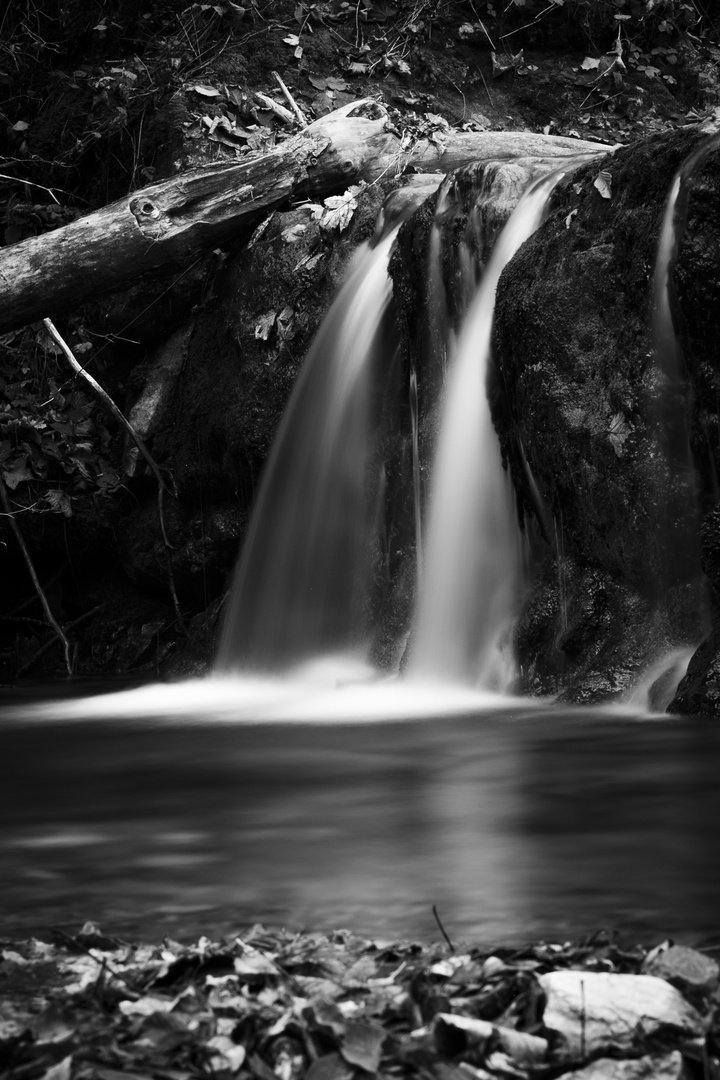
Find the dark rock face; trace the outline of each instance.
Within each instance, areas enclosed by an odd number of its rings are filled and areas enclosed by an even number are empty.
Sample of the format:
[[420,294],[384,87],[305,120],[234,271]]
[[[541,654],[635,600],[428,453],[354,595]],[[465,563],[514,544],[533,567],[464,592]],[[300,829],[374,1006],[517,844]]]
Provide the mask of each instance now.
[[[643,142],[576,173],[555,194],[550,217],[505,269],[498,292],[494,339],[497,366],[491,389],[492,408],[504,455],[511,469],[538,572],[517,627],[517,647],[523,670],[523,689],[578,701],[600,700],[620,694],[661,651],[699,642],[705,632],[706,584],[700,569],[698,503],[687,470],[679,469],[670,447],[669,428],[683,419],[690,432],[702,514],[713,505],[718,453],[718,314],[720,307],[717,188],[720,160],[716,154],[693,180],[685,230],[671,277],[674,293],[673,313],[687,367],[687,389],[673,391],[655,358],[649,325],[652,274],[664,207],[675,172],[703,136],[687,130]],[[704,529],[704,561],[711,581],[718,576],[714,517]],[[537,526],[537,500],[531,498],[531,474],[545,504],[545,539]],[[593,184],[601,167],[611,175],[612,198],[603,198]],[[706,671],[709,647],[692,664]],[[694,693],[693,711],[701,707],[702,693]]]

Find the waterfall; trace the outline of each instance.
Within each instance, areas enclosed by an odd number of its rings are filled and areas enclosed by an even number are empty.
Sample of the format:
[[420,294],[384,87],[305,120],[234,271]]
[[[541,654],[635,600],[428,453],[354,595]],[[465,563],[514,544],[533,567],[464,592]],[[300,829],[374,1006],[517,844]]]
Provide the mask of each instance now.
[[393,296],[387,268],[397,227],[372,247],[365,243],[355,257],[351,273],[325,319],[303,365],[266,466],[248,534],[236,572],[216,665],[219,674],[238,670],[277,671],[329,652],[348,652],[362,647],[358,630],[363,599],[363,580],[373,516],[367,483],[372,449],[371,377],[384,315]]
[[431,486],[430,513],[424,566],[415,621],[410,669],[418,677],[463,681],[502,692],[512,685],[515,666],[503,646],[517,602],[521,576],[521,555],[511,484],[502,466],[499,444],[492,424],[486,389],[496,288],[503,268],[542,221],[551,192],[567,170],[561,170],[536,181],[522,197],[497,240],[460,333],[447,384],[438,447]]
[[687,401],[688,373],[673,319],[674,296],[673,273],[687,222],[689,194],[694,176],[707,158],[720,147],[720,134],[714,134],[702,142],[683,162],[675,174],[665,207],[652,284],[652,334],[658,379],[650,405],[650,416],[661,444],[665,449],[669,478],[658,477],[655,497],[661,559],[659,587],[661,597],[670,588],[700,575],[699,513],[697,484],[691,448]]

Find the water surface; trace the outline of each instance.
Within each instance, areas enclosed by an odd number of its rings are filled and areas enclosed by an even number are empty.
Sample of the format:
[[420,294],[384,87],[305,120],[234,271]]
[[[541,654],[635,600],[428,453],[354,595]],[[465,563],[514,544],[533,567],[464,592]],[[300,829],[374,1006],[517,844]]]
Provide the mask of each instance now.
[[[720,886],[717,843],[719,732],[713,721],[640,717],[519,702],[420,688],[402,716],[400,690],[354,687],[293,695],[273,702],[257,688],[233,712],[229,683],[164,687],[109,709],[97,698],[80,717],[76,706],[61,702],[34,711],[6,705],[0,716],[0,935],[27,935],[58,927],[74,931],[89,917],[109,931],[140,939],[226,933],[258,921],[320,931],[341,926],[381,937],[437,938],[433,903],[452,937],[486,943],[565,937],[606,927],[644,942],[668,935],[691,943],[718,941]],[[448,716],[438,707],[446,695]]]

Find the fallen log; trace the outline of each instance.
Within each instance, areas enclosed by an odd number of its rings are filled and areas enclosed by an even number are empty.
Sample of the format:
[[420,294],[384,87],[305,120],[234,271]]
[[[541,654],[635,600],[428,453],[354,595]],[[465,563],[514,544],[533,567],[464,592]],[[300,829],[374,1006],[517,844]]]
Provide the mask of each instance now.
[[409,171],[449,171],[471,163],[527,156],[553,162],[586,153],[603,154],[610,148],[602,144],[522,132],[443,132],[441,140],[401,138],[390,129],[387,113],[372,100],[356,101],[318,120],[269,151],[226,164],[210,165],[155,183],[59,229],[0,249],[0,334],[43,317],[56,315],[83,301],[129,286],[145,275],[182,269],[204,251],[240,239],[271,211],[298,200],[324,198],[362,180],[368,182]]

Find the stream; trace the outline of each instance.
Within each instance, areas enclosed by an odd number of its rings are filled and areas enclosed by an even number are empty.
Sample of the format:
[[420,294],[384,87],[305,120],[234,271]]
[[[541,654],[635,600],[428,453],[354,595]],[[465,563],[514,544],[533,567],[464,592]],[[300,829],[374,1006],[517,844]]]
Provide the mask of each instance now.
[[513,699],[451,700],[444,716],[431,693],[394,703],[387,689],[307,694],[301,715],[257,695],[234,711],[212,682],[153,688],[157,696],[102,710],[99,696],[78,715],[71,708],[9,699],[0,712],[0,934],[10,937],[78,929],[87,918],[130,940],[236,933],[256,921],[314,931],[342,927],[384,938],[438,938],[434,904],[450,937],[481,943],[557,940],[606,927],[633,941],[675,936],[684,942],[709,944],[716,933],[720,875],[716,834],[720,803],[717,775],[720,729],[711,720],[642,716],[610,709],[574,709]]

